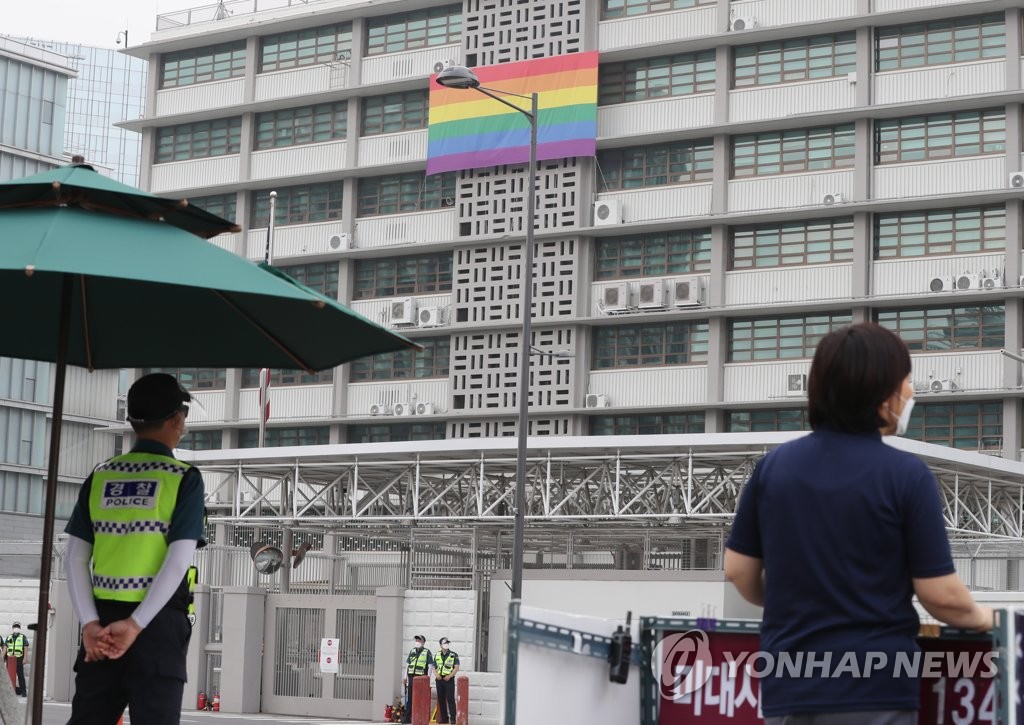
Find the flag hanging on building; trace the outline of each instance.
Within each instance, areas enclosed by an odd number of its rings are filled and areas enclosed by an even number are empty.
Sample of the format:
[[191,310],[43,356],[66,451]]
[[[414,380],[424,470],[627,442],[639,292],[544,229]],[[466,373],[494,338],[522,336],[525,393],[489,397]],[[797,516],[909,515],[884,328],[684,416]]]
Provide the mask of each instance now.
[[[533,91],[538,93],[538,137],[537,160],[545,160],[596,155],[598,52],[593,51],[476,68],[472,69],[482,85],[490,89],[529,96]],[[446,88],[437,84],[433,75],[430,80],[427,174],[528,162],[530,149],[530,124],[520,113],[491,98],[472,90]],[[529,112],[531,100],[512,96],[501,96]]]

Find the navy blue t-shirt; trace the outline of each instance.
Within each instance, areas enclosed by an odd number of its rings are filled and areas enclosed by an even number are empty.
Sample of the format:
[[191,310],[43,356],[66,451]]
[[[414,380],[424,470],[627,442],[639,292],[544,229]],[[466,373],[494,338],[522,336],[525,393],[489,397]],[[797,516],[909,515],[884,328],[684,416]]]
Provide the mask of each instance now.
[[832,652],[830,671],[835,671],[845,652],[855,652],[863,669],[866,652],[886,652],[888,665],[866,677],[790,677],[787,671],[760,679],[762,710],[767,717],[804,713],[919,709],[918,679],[893,676],[896,652],[917,653],[916,636],[920,623],[912,602],[912,578],[927,578],[955,573],[936,480],[925,464],[916,457],[885,444],[878,433],[858,435],[820,430],[774,449],[758,463],[742,495],[726,548],[765,561],[765,601],[760,648],[778,658],[778,653]]

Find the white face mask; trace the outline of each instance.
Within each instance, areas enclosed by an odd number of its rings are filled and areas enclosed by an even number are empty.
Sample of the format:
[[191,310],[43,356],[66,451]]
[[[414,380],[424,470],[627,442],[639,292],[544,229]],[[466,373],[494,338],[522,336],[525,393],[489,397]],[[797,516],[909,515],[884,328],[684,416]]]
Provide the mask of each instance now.
[[915,404],[915,400],[913,396],[908,399],[900,398],[904,402],[904,406],[897,420],[895,435],[902,436],[907,432],[911,416]]

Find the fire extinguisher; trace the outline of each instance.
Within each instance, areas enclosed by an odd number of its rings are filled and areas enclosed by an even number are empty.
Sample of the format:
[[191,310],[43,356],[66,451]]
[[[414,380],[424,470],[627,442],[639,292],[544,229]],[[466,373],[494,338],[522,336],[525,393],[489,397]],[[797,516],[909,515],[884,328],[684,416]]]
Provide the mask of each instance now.
[[220,710],[220,695],[218,691],[214,695],[212,703],[212,710],[216,712]]
[[392,721],[393,707],[388,703],[385,707],[384,715],[384,719],[387,723]]
[[197,702],[197,710],[205,710],[207,705],[207,696],[205,692],[199,692]]

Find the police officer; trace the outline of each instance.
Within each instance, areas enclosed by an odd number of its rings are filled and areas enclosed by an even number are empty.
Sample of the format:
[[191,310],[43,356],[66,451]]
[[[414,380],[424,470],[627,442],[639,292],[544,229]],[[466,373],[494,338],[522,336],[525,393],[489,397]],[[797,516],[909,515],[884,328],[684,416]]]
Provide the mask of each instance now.
[[167,373],[153,373],[137,379],[127,394],[127,417],[138,439],[131,451],[100,464],[86,480],[65,531],[70,535],[66,558],[67,579],[74,609],[82,625],[82,643],[76,663],[76,688],[69,725],[114,725],[128,705],[132,721],[152,725],[179,725],[186,672],[186,655],[191,629],[187,617],[189,590],[186,573],[197,547],[203,545],[204,484],[198,470],[173,458],[173,451],[184,434],[191,396]]
[[14,622],[12,625],[12,634],[9,635],[4,642],[4,650],[6,657],[14,657],[16,661],[17,685],[15,689],[16,694],[20,696],[27,696],[27,691],[24,670],[24,657],[28,647],[28,641],[25,635],[20,632],[20,623]]
[[414,638],[415,645],[408,654],[405,673],[403,677],[403,683],[406,687],[405,709],[403,717],[403,723],[411,723],[413,699],[412,698],[414,678],[427,676],[434,663],[432,654],[425,646],[425,637],[417,634]]
[[438,705],[440,712],[439,723],[455,723],[456,719],[455,688],[455,676],[459,669],[459,659],[458,654],[450,650],[450,641],[447,637],[443,637],[439,640],[440,650],[435,656],[435,677]]

